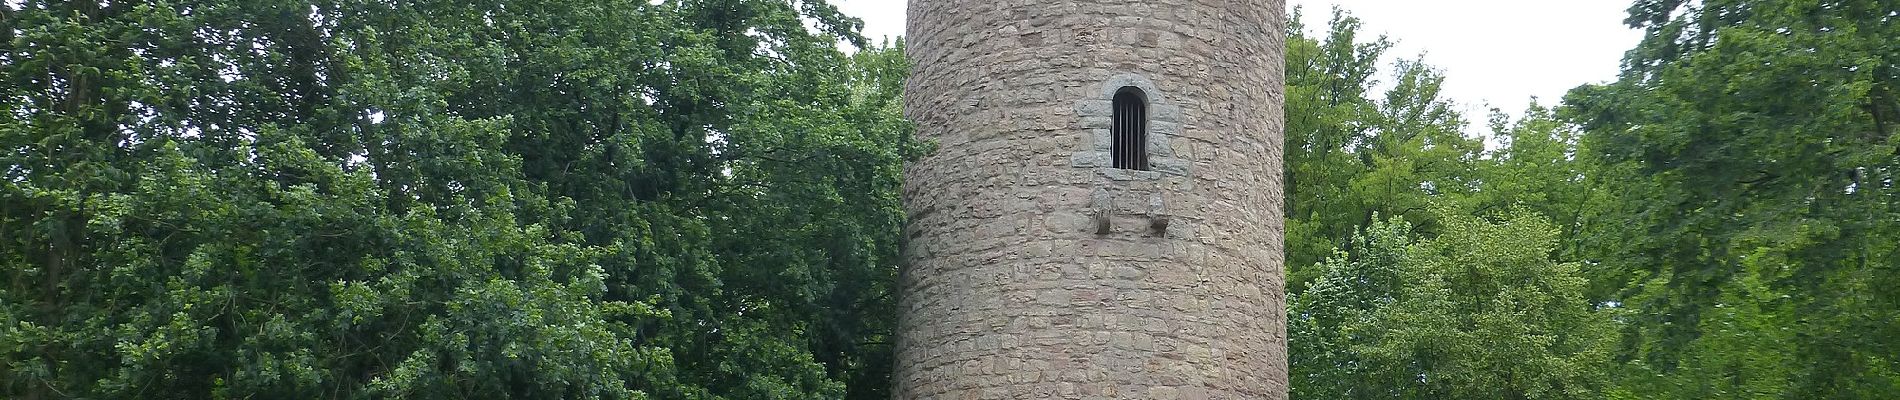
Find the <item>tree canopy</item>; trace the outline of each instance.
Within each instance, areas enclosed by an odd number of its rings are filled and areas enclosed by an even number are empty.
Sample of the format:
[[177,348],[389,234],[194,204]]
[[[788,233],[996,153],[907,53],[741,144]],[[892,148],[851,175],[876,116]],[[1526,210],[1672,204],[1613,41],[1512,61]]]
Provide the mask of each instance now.
[[[896,192],[903,160],[914,148],[897,106],[905,65],[900,44],[871,46],[855,33],[859,23],[821,1],[247,1],[76,2],[28,0],[1,7],[0,111],[0,263],[9,283],[0,289],[0,392],[11,398],[480,397],[549,398],[883,398],[891,317],[890,290],[902,216]],[[867,47],[851,55],[836,49],[840,40]]]
[[[1370,145],[1439,134],[1441,127],[1388,124],[1408,90],[1419,61],[1400,60],[1383,102],[1368,94],[1385,39],[1357,40],[1355,19],[1339,13],[1322,39],[1289,32],[1289,233],[1294,394],[1303,398],[1879,398],[1900,392],[1900,236],[1900,209],[1894,185],[1900,145],[1894,122],[1900,114],[1899,4],[1881,1],[1812,2],[1787,0],[1643,1],[1632,6],[1627,24],[1647,32],[1614,83],[1579,86],[1553,108],[1533,104],[1516,119],[1496,112],[1482,150],[1424,142],[1400,147],[1410,154]],[[1414,174],[1387,185],[1347,185],[1378,173],[1380,165],[1407,165]],[[1334,65],[1334,72],[1309,73],[1308,67]]]

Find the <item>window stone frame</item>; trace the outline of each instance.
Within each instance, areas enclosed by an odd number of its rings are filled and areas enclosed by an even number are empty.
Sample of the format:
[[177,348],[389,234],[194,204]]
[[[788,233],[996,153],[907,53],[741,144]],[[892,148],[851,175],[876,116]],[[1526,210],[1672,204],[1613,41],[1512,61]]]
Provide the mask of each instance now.
[[[1074,106],[1082,127],[1088,132],[1081,150],[1071,154],[1071,167],[1096,169],[1115,180],[1158,180],[1166,176],[1190,176],[1191,162],[1177,155],[1172,144],[1181,133],[1183,112],[1180,106],[1173,104],[1151,80],[1139,74],[1127,73],[1113,76],[1101,84],[1098,96],[1077,101]],[[1114,168],[1112,150],[1114,139],[1111,127],[1113,123],[1113,98],[1125,87],[1137,88],[1144,99],[1147,107],[1146,152],[1149,170],[1134,170]]]

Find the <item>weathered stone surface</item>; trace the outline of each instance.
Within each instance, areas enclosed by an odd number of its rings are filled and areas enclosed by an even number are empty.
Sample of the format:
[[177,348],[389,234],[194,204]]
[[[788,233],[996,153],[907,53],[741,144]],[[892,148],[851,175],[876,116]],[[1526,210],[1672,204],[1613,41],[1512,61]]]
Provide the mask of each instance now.
[[[907,46],[915,68],[907,90],[907,111],[922,138],[939,143],[937,152],[908,167],[905,195],[912,219],[902,287],[895,396],[899,399],[989,399],[1024,398],[1285,399],[1287,378],[1282,256],[1282,96],[1283,0],[910,0]],[[1112,169],[1108,152],[1109,100],[1124,85],[1142,89],[1149,102],[1149,172]]]

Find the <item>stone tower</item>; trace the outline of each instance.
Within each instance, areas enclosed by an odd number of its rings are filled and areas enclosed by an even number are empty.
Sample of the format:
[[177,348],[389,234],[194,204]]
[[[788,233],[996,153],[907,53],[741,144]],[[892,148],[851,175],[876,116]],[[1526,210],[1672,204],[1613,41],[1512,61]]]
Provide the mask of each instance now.
[[905,195],[911,221],[903,278],[895,390],[897,399],[1096,398],[1285,399],[1287,380],[1282,244],[1284,0],[909,0],[908,50],[914,67],[907,93],[907,113],[917,124],[919,138],[935,141],[937,150],[908,168]]

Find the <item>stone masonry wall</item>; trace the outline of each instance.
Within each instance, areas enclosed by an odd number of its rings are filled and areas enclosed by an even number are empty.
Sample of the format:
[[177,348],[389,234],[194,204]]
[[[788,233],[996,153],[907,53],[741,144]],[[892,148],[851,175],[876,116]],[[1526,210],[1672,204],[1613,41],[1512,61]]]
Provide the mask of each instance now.
[[[909,167],[905,195],[911,217],[899,328],[896,397],[900,399],[1106,398],[1127,399],[1285,399],[1287,382],[1282,243],[1283,0],[910,0],[908,46],[914,69],[907,93],[907,113],[918,125],[918,137],[938,143],[937,151]],[[1122,86],[1140,87],[1149,98],[1150,172],[1112,169],[1106,159],[1109,99]]]

